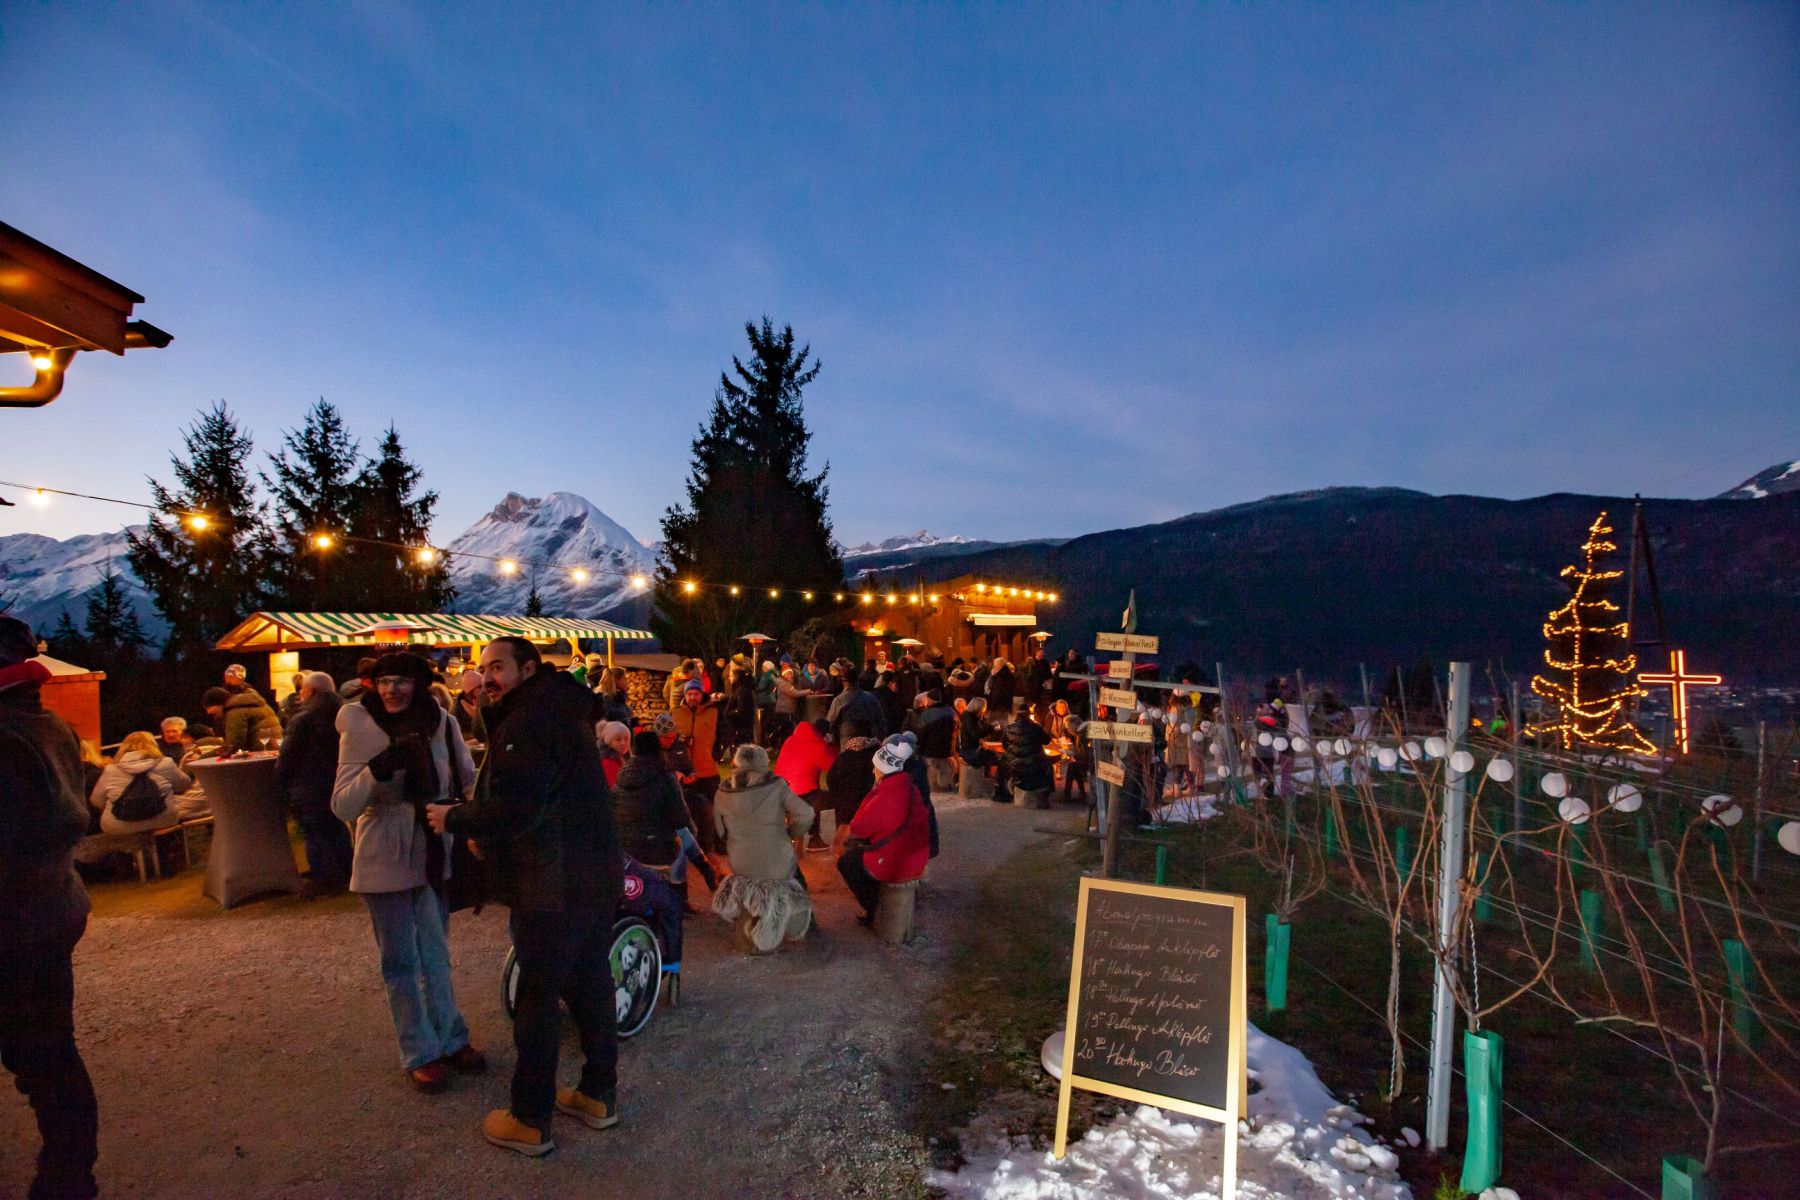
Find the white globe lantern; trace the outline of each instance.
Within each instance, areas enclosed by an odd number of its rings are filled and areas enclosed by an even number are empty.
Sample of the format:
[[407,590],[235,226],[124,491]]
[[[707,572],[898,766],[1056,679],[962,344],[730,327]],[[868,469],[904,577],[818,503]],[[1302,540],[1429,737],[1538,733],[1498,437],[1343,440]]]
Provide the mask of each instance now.
[[1713,794],[1701,802],[1702,810],[1713,823],[1723,827],[1735,826],[1743,817],[1742,807],[1730,796],[1723,794]]
[[1609,790],[1608,799],[1616,811],[1624,813],[1634,812],[1641,808],[1643,801],[1642,793],[1634,786],[1628,783],[1616,785]]
[[1559,804],[1558,809],[1559,815],[1563,821],[1575,825],[1585,824],[1588,820],[1590,815],[1590,808],[1587,802],[1577,797],[1565,797]]
[[1496,758],[1489,761],[1486,768],[1486,773],[1489,778],[1499,783],[1509,782],[1514,777],[1514,769],[1511,761],[1501,758]]
[[1450,765],[1452,770],[1460,775],[1466,775],[1474,769],[1475,760],[1472,754],[1465,750],[1456,750],[1450,756]]
[[1777,835],[1777,842],[1785,850],[1792,854],[1800,855],[1800,821],[1789,821],[1782,825]]
[[1415,742],[1408,741],[1399,748],[1399,755],[1409,762],[1417,761],[1420,756],[1420,745]]
[[1380,748],[1377,753],[1377,759],[1381,770],[1391,771],[1396,768],[1398,761],[1398,754],[1393,748]]
[[1541,781],[1541,788],[1546,795],[1552,798],[1562,798],[1568,793],[1568,783],[1564,775],[1558,772],[1552,772],[1544,775]]
[[1447,744],[1442,737],[1433,736],[1426,739],[1424,746],[1427,756],[1433,758],[1441,758],[1446,754]]
[[1335,750],[1338,755],[1343,756],[1349,754],[1350,750],[1350,742],[1344,738],[1338,738],[1335,743]]
[[1284,736],[1275,736],[1273,739],[1273,747],[1278,752],[1284,752],[1289,748],[1290,744],[1289,740]]
[[1263,746],[1270,746],[1273,742],[1273,736],[1267,731],[1261,731],[1258,735],[1258,743]]

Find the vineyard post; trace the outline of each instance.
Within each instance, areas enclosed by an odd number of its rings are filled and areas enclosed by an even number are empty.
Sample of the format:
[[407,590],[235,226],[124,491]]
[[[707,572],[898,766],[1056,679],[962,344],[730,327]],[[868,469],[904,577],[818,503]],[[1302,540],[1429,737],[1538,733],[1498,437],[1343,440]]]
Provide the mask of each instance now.
[[[1448,769],[1448,759],[1467,738],[1472,670],[1471,662],[1450,663],[1448,714],[1446,723],[1445,780],[1439,868],[1436,940],[1440,946],[1449,947],[1455,938],[1454,924],[1460,919],[1459,886],[1463,871],[1466,825],[1467,775]],[[1439,954],[1434,974],[1433,1012],[1427,1097],[1427,1142],[1434,1151],[1448,1146],[1456,1004],[1447,954]]]

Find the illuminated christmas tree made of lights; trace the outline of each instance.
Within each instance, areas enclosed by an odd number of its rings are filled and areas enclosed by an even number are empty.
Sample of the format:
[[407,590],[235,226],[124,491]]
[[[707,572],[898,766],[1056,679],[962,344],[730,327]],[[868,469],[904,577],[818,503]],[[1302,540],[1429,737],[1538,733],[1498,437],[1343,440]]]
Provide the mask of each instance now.
[[1620,606],[1609,597],[1625,572],[1607,567],[1605,560],[1615,549],[1605,511],[1590,525],[1581,564],[1565,567],[1560,575],[1570,583],[1572,594],[1566,604],[1550,613],[1544,625],[1546,673],[1532,678],[1532,691],[1553,705],[1550,717],[1527,732],[1560,740],[1563,750],[1587,746],[1628,753],[1655,754],[1655,748],[1628,719],[1632,701],[1643,694],[1635,680],[1637,665],[1631,647],[1630,624],[1620,616]]

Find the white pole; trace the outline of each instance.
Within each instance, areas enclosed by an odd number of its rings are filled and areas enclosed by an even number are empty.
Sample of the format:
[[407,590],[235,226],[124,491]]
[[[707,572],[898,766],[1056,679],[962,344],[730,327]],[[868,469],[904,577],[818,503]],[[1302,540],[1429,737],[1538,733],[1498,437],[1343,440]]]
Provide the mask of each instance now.
[[[1457,914],[1466,834],[1466,776],[1450,771],[1447,758],[1467,739],[1472,668],[1469,662],[1451,662],[1450,667],[1444,800],[1438,886],[1439,890],[1437,939],[1441,948],[1449,947]],[[1427,1140],[1432,1150],[1441,1150],[1448,1145],[1456,1005],[1445,960],[1440,956],[1435,972],[1428,1089]]]

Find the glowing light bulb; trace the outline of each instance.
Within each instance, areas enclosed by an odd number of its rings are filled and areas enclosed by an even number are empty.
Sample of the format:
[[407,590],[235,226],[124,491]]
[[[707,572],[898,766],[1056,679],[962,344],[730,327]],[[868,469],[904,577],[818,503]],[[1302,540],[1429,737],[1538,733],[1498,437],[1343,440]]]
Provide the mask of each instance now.
[[321,550],[331,549],[334,540],[330,534],[321,532],[313,536],[311,540],[314,547]]
[[585,569],[581,568],[574,568],[571,572],[572,577],[575,582],[579,584],[587,582],[590,573]]
[[834,601],[841,602],[844,600],[844,593],[839,592],[834,594]]
[[986,585],[979,583],[975,585],[975,591],[978,593],[985,593]]
[[37,354],[32,356],[31,361],[34,368],[39,371],[47,371],[52,369],[54,365],[54,361],[48,354]]
[[46,506],[50,500],[49,494],[43,488],[39,487],[32,492],[31,497],[33,503],[39,506]]
[[1049,602],[1054,603],[1058,601],[1058,595],[1052,591],[1047,598]]
[[193,531],[204,531],[210,527],[210,519],[205,514],[192,514],[186,518],[186,522]]
[[740,593],[740,588],[736,585],[732,585],[729,589],[729,594],[732,596],[738,596]]
[[871,594],[867,593],[863,593],[861,596],[861,602],[864,604],[870,604],[873,598]]
[[886,603],[891,605],[897,602],[897,595],[893,593],[889,593],[886,597]]
[[810,591],[804,591],[802,594],[804,600],[809,602],[813,600],[814,596],[814,593]]
[[515,574],[518,569],[518,564],[511,560],[503,560],[499,563],[499,567],[501,574],[509,576]]
[[935,604],[939,601],[939,595],[935,593],[928,594],[928,599],[930,603]]
[[686,581],[683,585],[683,591],[687,594],[694,594],[697,590],[697,584],[692,581]]
[[640,573],[631,577],[630,582],[631,587],[635,590],[644,590],[648,585],[648,578]]
[[908,599],[910,604],[917,605],[921,598],[917,593],[909,595]]
[[436,561],[437,553],[432,547],[426,546],[418,549],[415,553],[415,559],[418,564],[428,566]]

